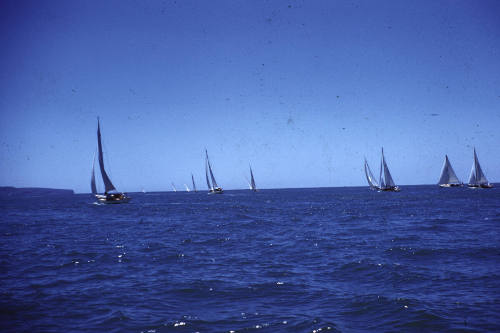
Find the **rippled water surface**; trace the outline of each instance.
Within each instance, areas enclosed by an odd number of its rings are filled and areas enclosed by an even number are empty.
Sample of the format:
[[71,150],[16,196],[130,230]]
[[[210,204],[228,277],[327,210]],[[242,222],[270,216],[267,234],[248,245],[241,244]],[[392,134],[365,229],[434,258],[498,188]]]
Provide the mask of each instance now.
[[202,193],[136,193],[128,205],[94,205],[89,195],[62,197],[1,198],[0,203],[0,327],[2,332],[36,331],[41,332],[93,331],[114,332],[219,332],[230,331],[316,332],[430,331],[477,332],[500,331],[500,189],[474,190],[463,188],[440,189],[433,186],[408,186],[399,193],[377,193],[364,188],[340,188],[245,191],[228,191],[221,196]]

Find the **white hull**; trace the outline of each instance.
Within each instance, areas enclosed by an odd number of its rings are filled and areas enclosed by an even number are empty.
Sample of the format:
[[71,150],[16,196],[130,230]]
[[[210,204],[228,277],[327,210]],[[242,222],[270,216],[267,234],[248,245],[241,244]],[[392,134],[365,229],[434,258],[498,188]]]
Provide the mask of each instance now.
[[219,187],[219,188],[212,189],[207,193],[210,194],[221,194],[223,193],[223,189]]
[[445,188],[457,187],[461,187],[464,185],[462,184],[439,184],[440,187]]

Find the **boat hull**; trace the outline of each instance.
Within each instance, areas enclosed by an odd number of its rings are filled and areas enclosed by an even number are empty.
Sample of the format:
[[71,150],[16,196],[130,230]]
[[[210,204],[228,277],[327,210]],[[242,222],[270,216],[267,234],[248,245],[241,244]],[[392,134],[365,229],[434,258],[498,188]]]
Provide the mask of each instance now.
[[212,189],[207,193],[210,194],[221,194],[223,193],[223,189],[219,187],[219,188]]
[[400,190],[401,189],[397,186],[394,187],[382,188],[377,189],[380,191],[387,192],[399,192]]
[[443,188],[457,187],[461,187],[464,185],[462,184],[439,184],[439,186]]
[[470,188],[493,188],[493,185],[489,184],[468,184],[467,186]]
[[131,198],[127,196],[123,193],[118,193],[120,194],[102,195],[96,195],[97,201],[102,204],[116,204],[127,203],[129,202]]

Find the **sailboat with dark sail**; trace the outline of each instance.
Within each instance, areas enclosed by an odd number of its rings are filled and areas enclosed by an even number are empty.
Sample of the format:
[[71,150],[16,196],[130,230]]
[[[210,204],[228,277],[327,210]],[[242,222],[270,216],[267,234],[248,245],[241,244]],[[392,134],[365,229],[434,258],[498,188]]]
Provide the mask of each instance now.
[[365,157],[364,163],[365,175],[371,190],[380,190],[380,186],[379,185],[375,179],[367,162],[366,158]]
[[198,192],[197,191],[195,183],[193,174],[191,174],[192,182],[192,187],[194,192]]
[[98,194],[96,185],[94,169],[94,164],[93,164],[91,180],[91,189],[93,193],[97,199],[99,203],[111,204],[126,203],[131,199],[125,193],[121,193],[116,190],[105,170],[104,165],[103,151],[102,147],[101,138],[100,123],[98,118],[97,138],[98,142],[98,157],[100,170],[105,190],[104,194]]
[[474,158],[468,183],[468,187],[473,188],[492,188],[493,186],[486,178],[479,163],[476,152],[474,147],[473,159]]
[[449,160],[447,155],[445,155],[445,159],[441,172],[440,178],[438,184],[441,187],[445,188],[454,187],[458,187],[463,186],[462,182],[459,180],[454,171]]
[[[221,194],[223,193],[223,189],[218,185],[213,174],[213,172],[209,159],[207,150],[205,150],[206,154],[206,161],[205,165],[206,177],[207,185],[209,190],[209,194]],[[210,175],[210,180],[209,177],[209,173]]]
[[385,160],[383,148],[382,149],[382,154],[380,171],[379,184],[379,190],[382,191],[392,191],[396,192],[400,191],[400,189],[395,183],[392,177],[386,162]]
[[255,182],[254,177],[251,166],[250,167],[250,184],[249,182],[250,190],[251,190],[255,192],[257,191],[257,190]]

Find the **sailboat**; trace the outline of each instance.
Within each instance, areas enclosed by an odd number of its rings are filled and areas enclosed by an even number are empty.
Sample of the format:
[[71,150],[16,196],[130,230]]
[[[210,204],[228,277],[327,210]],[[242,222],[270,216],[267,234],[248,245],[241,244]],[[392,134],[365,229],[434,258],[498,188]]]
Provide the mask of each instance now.
[[98,194],[97,191],[96,183],[95,178],[95,158],[96,154],[94,153],[93,161],[92,165],[91,180],[91,192],[94,196]]
[[379,185],[375,179],[367,162],[366,158],[365,157],[364,163],[365,175],[371,190],[380,190],[380,186]]
[[459,180],[454,171],[449,160],[447,155],[445,155],[445,159],[438,184],[439,186],[444,188],[453,187],[458,187],[463,186],[462,182]]
[[104,183],[105,190],[104,194],[98,194],[96,186],[94,168],[94,164],[93,164],[91,180],[91,188],[92,192],[96,197],[99,203],[109,204],[113,204],[124,203],[129,202],[130,198],[124,193],[118,192],[107,174],[104,167],[103,149],[102,148],[100,126],[99,117],[98,120],[97,136],[98,144],[98,157],[101,175]]
[[194,193],[195,192],[197,192],[196,186],[195,183],[193,174],[191,174],[192,178],[192,184]]
[[382,147],[382,154],[380,170],[379,185],[379,190],[382,191],[396,191],[394,192],[400,191],[400,188],[395,184],[385,160],[384,153]]
[[[206,161],[205,165],[206,177],[207,185],[209,190],[209,194],[221,194],[223,193],[223,189],[218,185],[213,174],[213,173],[209,159],[207,150],[205,150],[206,152]],[[210,175],[210,180],[209,177],[209,173]],[[210,181],[211,178],[211,183]]]
[[257,190],[253,174],[251,166],[250,167],[250,175],[251,177],[249,185],[251,190],[255,192],[257,191]]
[[177,190],[173,182],[171,182],[172,188],[173,191],[176,192],[177,192]]
[[188,186],[186,185],[188,184],[184,184],[186,191],[186,192],[190,192],[190,190]]
[[491,188],[494,186],[493,185],[489,183],[484,174],[479,163],[476,152],[474,147],[474,151],[473,156],[474,158],[468,183],[468,187],[475,188]]

